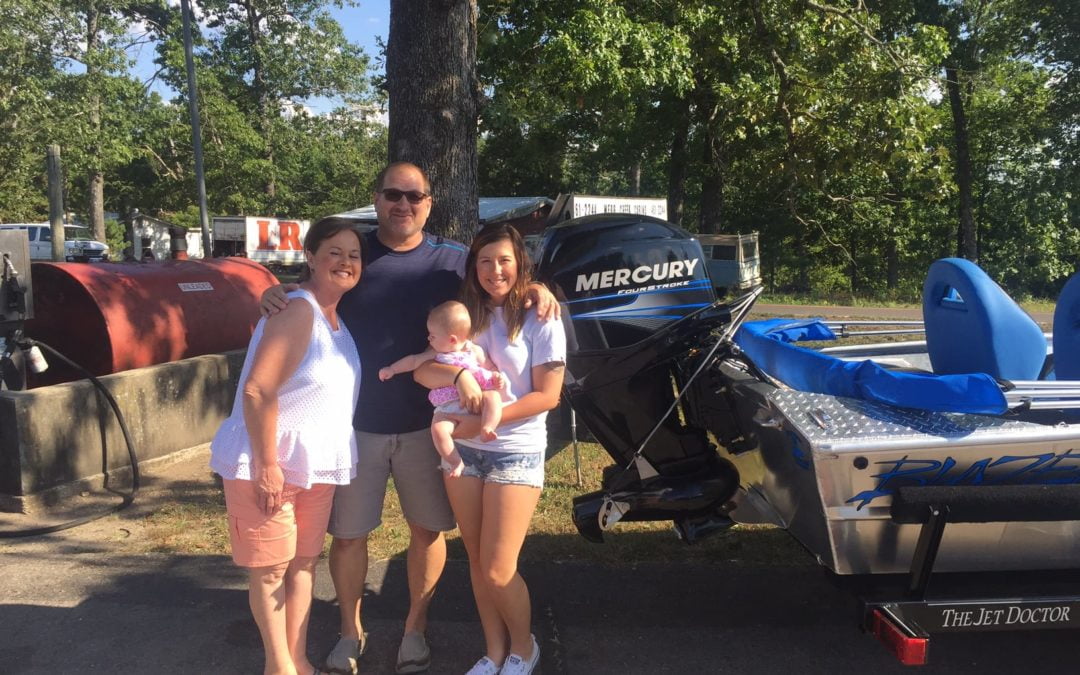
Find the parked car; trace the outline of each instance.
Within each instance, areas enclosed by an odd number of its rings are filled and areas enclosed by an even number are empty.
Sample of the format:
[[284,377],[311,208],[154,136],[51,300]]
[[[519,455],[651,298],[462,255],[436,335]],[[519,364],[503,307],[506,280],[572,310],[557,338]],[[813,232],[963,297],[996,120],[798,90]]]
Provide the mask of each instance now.
[[[82,226],[69,224],[65,226],[65,261],[70,262],[100,262],[108,260],[109,246],[93,239],[89,228]],[[18,223],[16,224],[0,224],[0,229],[17,229],[27,231],[31,260],[52,261],[52,232],[49,223]]]

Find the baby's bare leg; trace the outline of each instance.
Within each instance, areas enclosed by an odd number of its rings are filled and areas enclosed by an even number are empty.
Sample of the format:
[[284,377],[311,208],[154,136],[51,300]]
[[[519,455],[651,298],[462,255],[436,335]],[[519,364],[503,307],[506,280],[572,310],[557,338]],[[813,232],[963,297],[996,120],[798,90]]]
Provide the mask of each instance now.
[[501,420],[502,410],[502,399],[499,391],[483,391],[482,396],[481,425],[481,439],[488,443],[497,438],[496,428],[499,424]]
[[456,421],[436,414],[433,419],[431,427],[432,438],[437,451],[442,459],[453,468],[449,471],[451,476],[460,476],[464,467],[460,456],[454,444],[452,434],[456,426]]

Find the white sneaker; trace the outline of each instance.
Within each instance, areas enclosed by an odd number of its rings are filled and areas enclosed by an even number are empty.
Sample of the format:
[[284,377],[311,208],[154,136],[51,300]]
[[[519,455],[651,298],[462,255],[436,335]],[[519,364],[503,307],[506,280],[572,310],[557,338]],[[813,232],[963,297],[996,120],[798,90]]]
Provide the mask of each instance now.
[[533,648],[532,653],[528,660],[516,654],[510,654],[503,665],[499,675],[530,675],[534,670],[539,660],[540,649],[534,635],[531,635]]
[[466,675],[499,675],[501,667],[485,655],[474,664],[466,673]]

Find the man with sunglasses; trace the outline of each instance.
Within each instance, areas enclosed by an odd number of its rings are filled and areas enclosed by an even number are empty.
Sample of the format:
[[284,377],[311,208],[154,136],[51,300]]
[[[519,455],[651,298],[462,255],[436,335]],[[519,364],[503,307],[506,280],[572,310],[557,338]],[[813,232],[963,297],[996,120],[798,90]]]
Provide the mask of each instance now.
[[[362,626],[360,604],[368,567],[367,536],[379,526],[388,478],[392,477],[411,536],[406,561],[410,604],[397,660],[396,673],[420,673],[430,666],[430,652],[424,635],[430,603],[445,563],[446,549],[443,533],[455,527],[429,428],[432,413],[425,389],[407,377],[380,382],[377,375],[379,367],[426,348],[426,318],[432,307],[457,298],[468,247],[423,231],[432,206],[431,187],[425,172],[409,162],[394,162],[377,175],[374,199],[379,228],[365,235],[366,256],[359,283],[343,296],[336,310],[354,337],[362,364],[360,395],[354,417],[359,458],[355,480],[337,489],[328,532],[333,536],[329,564],[341,615],[341,637],[324,664],[333,672],[356,672],[358,659],[367,644]],[[538,285],[531,294],[541,316],[556,315],[559,307],[550,292]],[[272,313],[284,306],[284,287],[276,286],[263,293],[263,313]],[[462,401],[479,406],[479,389],[463,392]],[[468,388],[472,381],[463,377],[463,387]]]

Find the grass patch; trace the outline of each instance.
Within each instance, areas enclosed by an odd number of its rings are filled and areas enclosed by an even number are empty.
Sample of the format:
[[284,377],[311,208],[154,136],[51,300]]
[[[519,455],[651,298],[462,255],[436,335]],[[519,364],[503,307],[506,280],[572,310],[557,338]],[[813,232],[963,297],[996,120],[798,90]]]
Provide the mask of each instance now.
[[[836,296],[813,294],[765,293],[758,299],[757,304],[771,304],[817,306],[848,306],[866,308],[904,308],[917,309],[921,308],[921,301],[916,299],[895,299],[853,296],[848,295]],[[1053,312],[1056,304],[1054,300],[1050,299],[1030,298],[1014,298],[1027,312]]]
[[[570,518],[572,498],[599,488],[603,468],[613,462],[599,444],[580,443],[582,484],[578,487],[572,448],[567,443],[546,464],[546,483],[522,553],[523,561],[585,561],[611,565],[640,562],[725,560],[755,564],[812,564],[809,556],[782,530],[759,526],[736,526],[724,534],[690,546],[679,541],[669,522],[621,523],[606,535],[606,544],[591,544],[578,534]],[[175,500],[145,518],[138,548],[143,551],[183,554],[229,554],[229,541],[223,496],[219,486],[204,484],[176,496]],[[391,482],[384,505],[383,524],[369,538],[370,554],[374,560],[403,557],[408,547],[409,532]],[[454,531],[447,535],[449,558],[464,561],[466,555],[458,533]],[[743,471],[753,468],[740,466]]]
[[1032,299],[1016,300],[1027,312],[1045,312],[1052,313],[1056,306],[1056,300],[1033,298]]
[[146,534],[144,541],[145,550],[156,552],[194,554],[226,554],[230,553],[228,525],[222,496],[221,503],[199,503],[181,502],[169,504],[147,517],[145,522]]
[[670,522],[623,522],[605,534],[605,544],[591,544],[578,534],[570,516],[572,499],[580,494],[600,489],[602,469],[614,462],[599,444],[580,443],[582,486],[578,488],[572,447],[568,444],[546,463],[546,483],[522,553],[522,559],[532,561],[584,561],[611,565],[642,562],[726,560],[758,565],[810,563],[809,558],[787,533],[772,527],[738,525],[725,533],[690,546],[679,540]]
[[802,294],[775,292],[766,292],[756,302],[767,304],[802,305],[813,306],[846,306],[876,308],[914,308],[921,307],[921,303],[915,299],[907,298],[896,299],[853,296],[848,294],[833,295],[808,293]]

